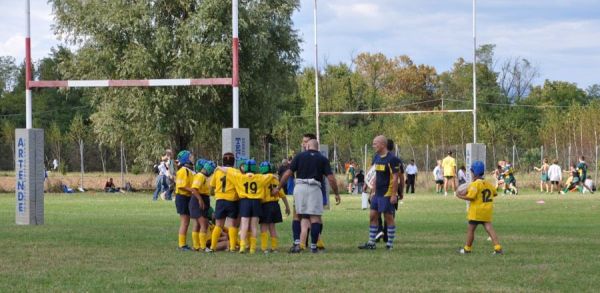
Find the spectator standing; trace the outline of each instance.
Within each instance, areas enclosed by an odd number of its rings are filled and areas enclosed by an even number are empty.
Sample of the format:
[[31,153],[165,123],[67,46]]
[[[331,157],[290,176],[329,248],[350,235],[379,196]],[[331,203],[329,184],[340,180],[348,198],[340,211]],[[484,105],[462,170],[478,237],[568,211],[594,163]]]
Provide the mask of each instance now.
[[361,170],[359,170],[358,174],[356,175],[357,187],[357,193],[360,194],[363,192],[363,188],[365,183],[365,179],[364,172]]
[[466,177],[466,168],[464,165],[460,167],[458,171],[458,182],[459,186],[465,183],[466,183],[467,178]]
[[170,201],[172,198],[173,191],[175,190],[175,178],[177,170],[175,161],[173,158],[173,154],[171,149],[167,149],[165,152],[165,156],[167,157],[167,161],[166,164],[168,172],[167,175],[167,180],[168,188],[165,195],[165,199]]
[[557,192],[560,192],[561,185],[562,179],[562,172],[561,168],[558,164],[558,160],[556,159],[555,159],[548,169],[548,176],[551,184],[550,185],[550,193],[553,193],[554,188],[556,187]]
[[159,195],[163,192],[169,192],[169,187],[167,179],[168,173],[167,165],[168,160],[167,156],[163,156],[160,163],[159,163],[157,167],[158,169],[158,173],[156,179],[156,188],[153,195],[153,200],[155,201],[157,200]]
[[441,166],[442,162],[441,160],[437,160],[437,164],[433,171],[434,180],[436,185],[436,193],[441,193],[443,189],[444,182],[443,171]]
[[456,165],[456,160],[452,156],[452,152],[448,151],[446,157],[442,161],[442,165],[444,176],[444,196],[447,196],[448,192],[448,187],[451,185],[455,195],[456,195],[456,172],[457,174]]
[[415,183],[418,171],[418,170],[415,164],[414,160],[410,160],[410,161],[406,168],[407,179],[406,184],[407,182],[406,189],[406,193],[409,193],[409,189],[410,189],[410,193],[414,194],[415,190]]

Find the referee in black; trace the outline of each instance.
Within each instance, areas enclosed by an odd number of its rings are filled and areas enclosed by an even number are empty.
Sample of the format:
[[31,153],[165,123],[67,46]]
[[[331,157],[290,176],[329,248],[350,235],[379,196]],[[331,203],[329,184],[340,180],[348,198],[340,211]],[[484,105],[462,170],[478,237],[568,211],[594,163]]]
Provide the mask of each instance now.
[[[279,186],[273,190],[273,194],[277,194],[287,181],[288,177],[295,173],[295,187],[293,193],[295,210],[301,219],[301,239],[306,239],[309,226],[311,237],[311,252],[315,253],[318,252],[316,245],[321,229],[321,217],[323,213],[323,196],[321,188],[324,176],[326,176],[335,194],[336,204],[340,204],[341,200],[338,189],[336,180],[331,170],[329,160],[318,151],[318,144],[317,140],[311,139],[307,144],[307,150],[295,156],[292,161],[290,167],[283,175],[280,179]],[[300,252],[300,247],[295,245],[291,252]]]

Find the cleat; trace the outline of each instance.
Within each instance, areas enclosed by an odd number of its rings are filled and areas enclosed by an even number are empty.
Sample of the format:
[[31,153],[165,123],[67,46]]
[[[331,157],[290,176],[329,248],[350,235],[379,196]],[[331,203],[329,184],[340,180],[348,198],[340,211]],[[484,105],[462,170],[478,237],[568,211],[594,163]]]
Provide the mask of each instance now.
[[378,233],[375,238],[376,241],[379,241],[381,237],[383,237],[385,235],[383,231],[382,231]]
[[394,247],[390,245],[386,245],[386,249],[387,251],[391,251],[393,248]]
[[491,254],[494,255],[502,255],[504,254],[502,249],[498,250],[496,250]]
[[294,245],[290,248],[289,253],[301,253],[302,251],[302,250],[299,245]]
[[207,253],[213,253],[214,252],[210,247],[209,249],[208,247],[204,249],[204,252]]
[[468,251],[463,248],[460,248],[457,252],[460,254],[470,254],[471,252],[472,251]]
[[316,253],[314,254],[319,253],[319,249],[315,248],[311,248],[310,251],[312,253]]
[[262,253],[266,255],[270,253],[270,250],[266,249],[268,250],[264,250],[261,252],[264,252]]
[[377,249],[376,248],[376,244],[372,242],[366,242],[365,244],[358,246],[358,249],[373,250]]
[[180,251],[189,251],[193,250],[187,245],[184,245],[186,246],[178,247],[179,252]]

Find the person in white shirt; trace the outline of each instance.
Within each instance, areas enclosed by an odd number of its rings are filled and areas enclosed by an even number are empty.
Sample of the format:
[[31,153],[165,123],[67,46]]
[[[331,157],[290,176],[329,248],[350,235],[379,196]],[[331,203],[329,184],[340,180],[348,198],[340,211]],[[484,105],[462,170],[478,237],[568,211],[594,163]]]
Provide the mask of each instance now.
[[434,180],[436,184],[436,193],[442,193],[444,182],[443,171],[441,165],[442,164],[441,160],[439,160],[437,161],[437,165],[434,169],[433,172]]
[[559,160],[555,159],[548,169],[547,174],[551,184],[550,187],[550,193],[553,193],[554,187],[556,187],[557,192],[560,192],[561,188],[562,175],[562,171],[559,165],[558,166],[558,161]]
[[458,171],[458,181],[459,185],[465,184],[467,179],[466,176],[466,168],[465,166],[461,166]]
[[584,184],[587,188],[583,188],[583,193],[589,193],[590,191],[594,192],[596,191],[596,187],[593,181],[590,177],[589,177],[585,179]]
[[414,193],[415,191],[415,183],[418,170],[415,164],[414,160],[410,160],[410,163],[407,165],[406,170],[407,177],[406,184],[406,193],[409,193],[409,187],[411,191],[410,193]]
[[168,171],[167,163],[168,159],[167,156],[165,156],[161,158],[161,162],[159,162],[157,168],[158,168],[158,172],[156,180],[156,188],[153,195],[153,199],[155,202],[158,198],[158,197],[163,191],[168,192],[169,186],[167,181]]
[[53,165],[53,166],[52,170],[55,171],[59,168],[58,167],[59,163],[57,159],[55,158],[52,163]]

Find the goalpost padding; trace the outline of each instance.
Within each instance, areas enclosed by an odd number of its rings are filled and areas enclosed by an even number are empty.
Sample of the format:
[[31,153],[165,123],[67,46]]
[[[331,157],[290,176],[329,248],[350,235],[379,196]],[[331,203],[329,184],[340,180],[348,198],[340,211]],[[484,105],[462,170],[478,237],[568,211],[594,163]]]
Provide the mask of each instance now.
[[45,171],[43,159],[44,159],[44,131],[41,129],[15,129],[15,154],[16,187],[15,192],[17,204],[15,220],[17,225],[42,225],[44,222],[44,189]]
[[485,144],[473,143],[468,143],[466,146],[466,155],[465,159],[466,169],[467,182],[472,182],[472,173],[470,172],[471,166],[474,161],[481,161],[486,163],[486,148]]
[[245,128],[226,128],[222,130],[222,154],[229,152],[233,153],[235,155],[236,159],[242,157],[246,158],[250,158],[250,146],[249,129]]
[[[328,180],[326,176],[323,176],[322,185],[322,190],[324,190],[325,194],[324,193],[323,199],[324,209],[329,210],[330,210],[331,207],[330,202],[330,193],[329,188],[330,188]],[[327,144],[320,144],[319,147],[319,152],[325,157],[329,159],[329,148]]]

